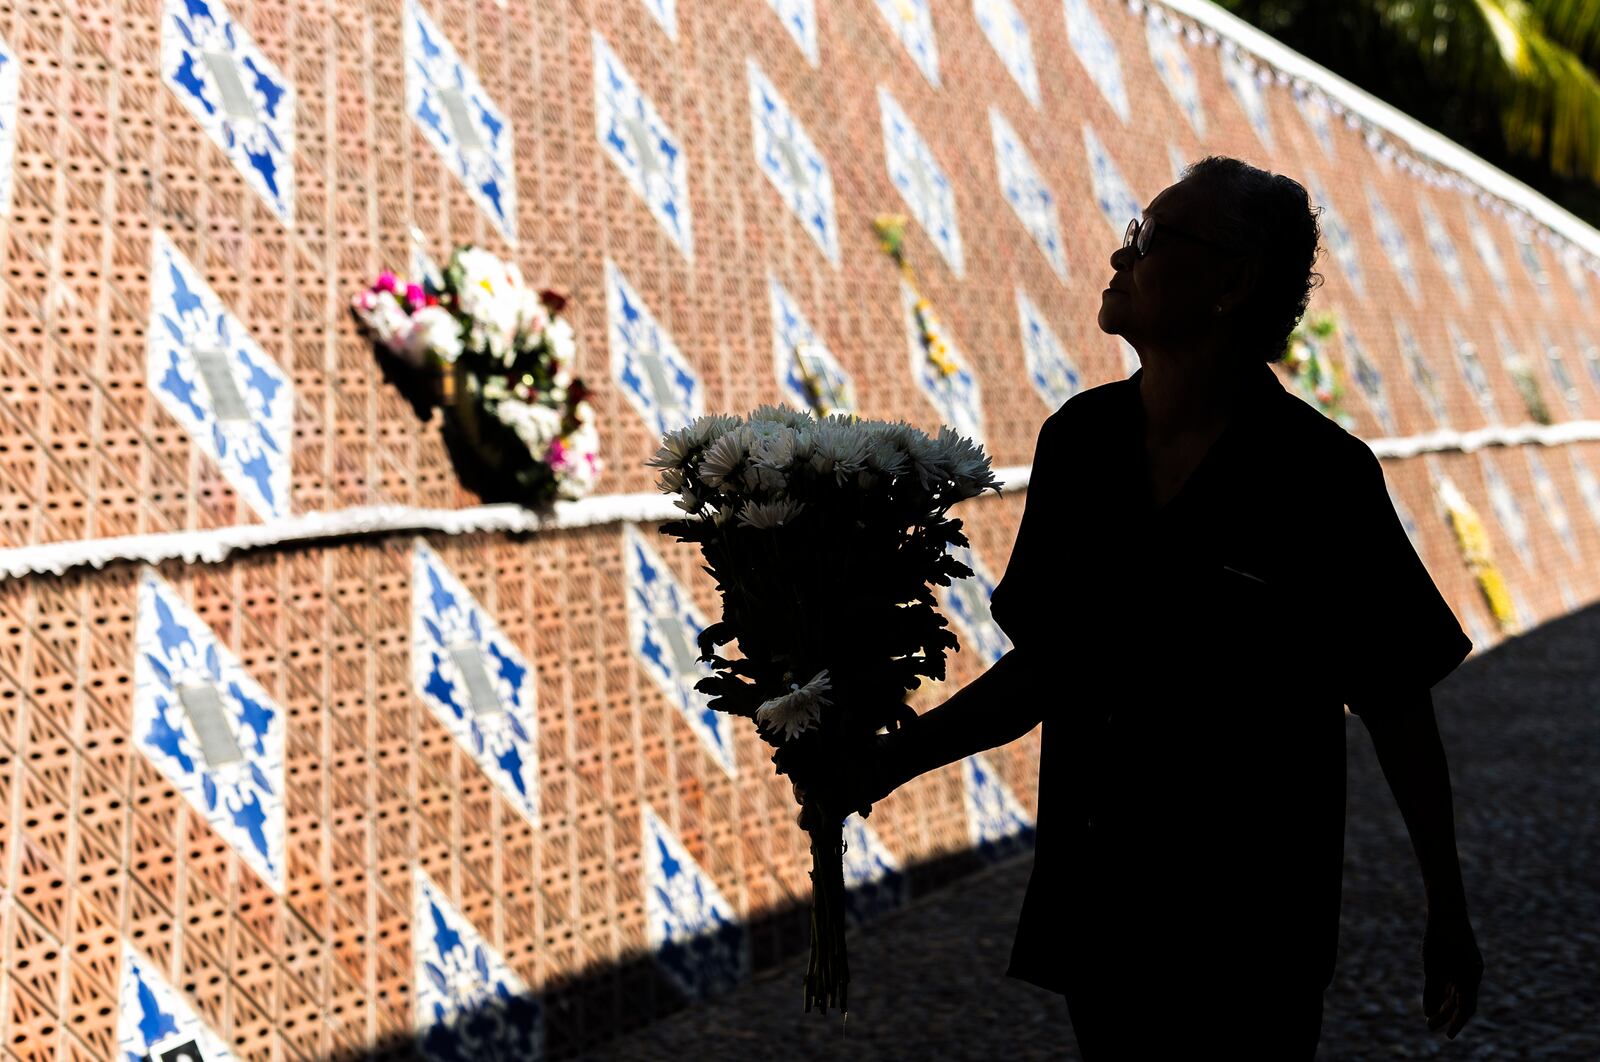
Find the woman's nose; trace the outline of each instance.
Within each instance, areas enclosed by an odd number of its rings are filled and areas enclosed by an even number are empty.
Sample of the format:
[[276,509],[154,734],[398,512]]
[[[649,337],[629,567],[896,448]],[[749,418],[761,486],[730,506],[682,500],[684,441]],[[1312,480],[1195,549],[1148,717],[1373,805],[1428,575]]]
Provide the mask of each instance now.
[[1110,265],[1119,271],[1126,268],[1130,268],[1134,263],[1134,249],[1130,247],[1119,247],[1112,252],[1110,259]]

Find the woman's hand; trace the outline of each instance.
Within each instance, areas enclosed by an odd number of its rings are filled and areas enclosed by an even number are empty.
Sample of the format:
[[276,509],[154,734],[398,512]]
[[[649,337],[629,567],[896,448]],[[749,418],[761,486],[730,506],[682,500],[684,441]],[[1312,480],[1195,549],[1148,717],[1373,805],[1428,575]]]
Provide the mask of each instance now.
[[875,735],[867,742],[860,745],[832,770],[825,770],[817,776],[808,779],[806,787],[791,775],[791,786],[795,801],[803,808],[795,820],[802,829],[807,828],[805,805],[808,793],[814,794],[818,803],[828,808],[837,810],[842,818],[853,812],[865,817],[870,814],[871,804],[888,795],[897,786],[889,776],[887,745],[890,735]]
[[1475,1012],[1483,965],[1470,923],[1464,911],[1450,911],[1437,914],[1429,911],[1423,943],[1424,984],[1423,1005],[1430,1032],[1443,1030],[1452,1041]]

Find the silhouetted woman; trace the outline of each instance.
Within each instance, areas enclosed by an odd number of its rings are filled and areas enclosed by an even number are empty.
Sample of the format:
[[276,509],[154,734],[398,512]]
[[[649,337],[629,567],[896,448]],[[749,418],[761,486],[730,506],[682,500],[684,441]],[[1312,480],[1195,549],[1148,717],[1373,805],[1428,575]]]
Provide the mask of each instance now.
[[1454,839],[1450,785],[1429,691],[1472,647],[1407,540],[1371,449],[1283,387],[1272,369],[1317,282],[1318,222],[1302,185],[1227,157],[1206,157],[1153,199],[1109,261],[1115,272],[1101,298],[1098,327],[1131,343],[1143,366],[1130,378],[1081,391],[1046,420],[1038,436],[1023,520],[990,608],[1015,647],[978,679],[898,732],[877,737],[861,776],[831,795],[837,806],[858,808],[923,773],[1018,738],[1043,722],[1034,863],[1007,975],[1062,993],[1087,1060],[1192,1058],[1214,1050],[1231,1059],[1310,1059],[1320,1034],[1322,993],[1333,977],[1339,921],[1344,819],[1345,707],[1364,721],[1410,832],[1426,886],[1423,1016],[1453,1037],[1473,1013],[1482,965],[1468,920]]

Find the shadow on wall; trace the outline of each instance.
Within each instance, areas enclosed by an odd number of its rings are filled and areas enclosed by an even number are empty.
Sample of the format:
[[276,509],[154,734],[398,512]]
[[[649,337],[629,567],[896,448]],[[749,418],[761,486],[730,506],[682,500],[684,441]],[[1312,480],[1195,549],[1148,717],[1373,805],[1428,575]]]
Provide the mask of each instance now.
[[[651,955],[638,955],[549,984],[537,995],[498,999],[460,1012],[428,1031],[384,1041],[356,1051],[339,1052],[329,1057],[334,1062],[375,1062],[379,1060],[428,1059],[438,1062],[500,1062],[569,1059],[693,1005]],[[762,971],[807,954],[810,945],[809,896],[805,902],[767,911],[742,924],[750,945],[752,973]],[[1010,846],[987,855],[980,848],[960,851],[905,868],[899,875],[904,881],[904,896],[921,897],[989,865],[992,859],[1016,855],[1026,848]],[[797,978],[794,995],[795,1008],[801,1007],[801,987]],[[543,1024],[542,1039],[536,1025]]]

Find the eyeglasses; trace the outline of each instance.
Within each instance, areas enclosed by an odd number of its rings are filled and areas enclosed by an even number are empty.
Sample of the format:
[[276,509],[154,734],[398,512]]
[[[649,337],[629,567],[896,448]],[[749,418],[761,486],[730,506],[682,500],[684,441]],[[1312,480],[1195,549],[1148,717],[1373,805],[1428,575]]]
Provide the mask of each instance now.
[[[1137,257],[1141,259],[1147,254],[1157,226],[1157,218],[1133,218],[1126,229],[1122,248],[1134,247]],[[1169,224],[1162,223],[1160,227],[1162,231],[1169,232],[1182,236],[1194,242],[1226,250],[1222,244],[1202,238]]]

